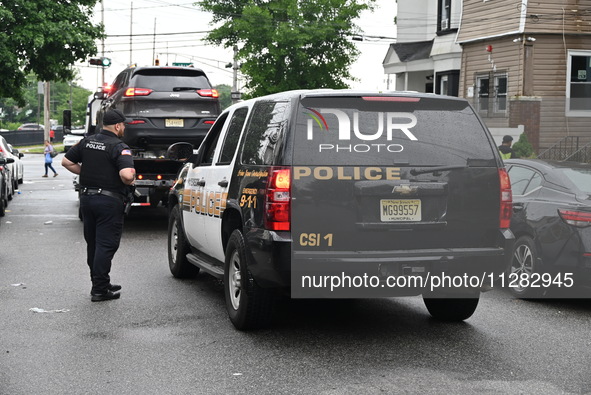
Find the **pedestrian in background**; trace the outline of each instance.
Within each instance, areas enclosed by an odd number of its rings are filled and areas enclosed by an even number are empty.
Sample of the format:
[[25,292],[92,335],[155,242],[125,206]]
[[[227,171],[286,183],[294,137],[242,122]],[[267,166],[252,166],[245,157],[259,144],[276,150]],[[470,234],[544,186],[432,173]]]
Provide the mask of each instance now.
[[41,177],[48,177],[48,170],[50,169],[54,172],[54,177],[58,176],[58,174],[52,165],[53,158],[52,156],[52,152],[54,152],[54,148],[47,139],[44,143],[45,145],[44,151],[45,161],[45,174]]
[[55,136],[55,131],[52,129],[51,128],[49,132],[50,142],[52,143],[54,142]]
[[80,175],[80,206],[84,227],[84,237],[87,244],[87,262],[92,280],[91,301],[96,302],[119,298],[121,286],[110,283],[110,271],[113,258],[119,247],[123,230],[124,214],[124,207],[128,193],[128,186],[135,182],[135,172],[131,149],[120,139],[123,137],[127,120],[121,111],[114,109],[106,112],[103,118],[103,128],[99,133],[86,137],[67,151],[61,165],[73,173]]
[[512,145],[513,137],[509,135],[505,135],[503,138],[502,143],[498,148],[502,159],[508,159],[517,158],[518,156],[516,155],[511,147]]

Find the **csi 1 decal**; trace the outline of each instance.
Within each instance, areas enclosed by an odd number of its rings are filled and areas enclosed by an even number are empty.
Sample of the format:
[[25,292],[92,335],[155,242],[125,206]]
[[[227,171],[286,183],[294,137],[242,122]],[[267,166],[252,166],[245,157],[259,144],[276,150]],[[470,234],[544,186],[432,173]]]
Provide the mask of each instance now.
[[[417,137],[409,130],[417,125],[417,119],[414,114],[406,112],[376,112],[377,122],[377,131],[362,131],[360,127],[359,111],[353,111],[353,121],[346,112],[338,109],[322,109],[316,110],[307,108],[311,113],[304,113],[311,117],[307,121],[307,139],[310,141],[314,140],[314,128],[319,129],[321,133],[332,133],[335,128],[329,128],[329,124],[326,118],[323,114],[329,114],[336,117],[338,129],[336,133],[339,142],[344,142],[351,141],[352,137],[352,131],[355,138],[364,142],[369,142],[378,140],[383,141],[384,133],[386,136],[386,141],[392,141],[394,133],[401,133],[407,138],[412,141],[418,141]],[[355,144],[330,144],[324,143],[319,145],[319,152],[327,151],[344,152],[367,152],[374,151],[401,152],[405,148],[400,144],[373,143]]]

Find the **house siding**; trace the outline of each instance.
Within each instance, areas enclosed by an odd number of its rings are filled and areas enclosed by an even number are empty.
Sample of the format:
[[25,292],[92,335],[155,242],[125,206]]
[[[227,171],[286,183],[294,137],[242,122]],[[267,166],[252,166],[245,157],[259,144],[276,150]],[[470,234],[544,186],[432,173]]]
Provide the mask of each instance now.
[[526,32],[547,33],[557,33],[562,34],[564,30],[565,34],[573,33],[578,34],[587,33],[591,33],[591,24],[588,13],[591,1],[587,0],[546,0],[542,1],[528,1],[526,24],[525,26]]
[[521,21],[520,0],[493,0],[484,2],[483,0],[463,0],[463,15],[458,36],[458,42],[468,41],[505,34],[509,32],[514,32],[519,30]]
[[[491,72],[494,64],[497,72],[506,72],[508,76],[507,95],[511,104],[505,117],[483,117],[489,128],[515,127],[519,124],[525,124],[525,132],[536,149],[540,151],[550,147],[566,136],[580,136],[584,142],[591,141],[591,133],[589,128],[591,117],[566,117],[566,108],[567,54],[569,50],[591,50],[591,36],[543,34],[536,34],[534,42],[513,42],[513,36],[463,44],[462,67],[460,79],[460,96],[466,97],[474,104],[478,93],[474,84],[476,74]],[[534,111],[531,106],[539,106],[539,123],[527,117],[528,111]],[[532,57],[531,62],[536,67],[524,67],[526,45]],[[474,87],[474,97],[468,97],[468,87]],[[489,59],[489,54],[485,49],[487,45],[492,45],[493,49]],[[530,103],[524,92],[536,99]],[[518,111],[522,114],[511,114],[510,111]]]
[[539,145],[541,149],[548,148],[566,136],[580,136],[584,142],[591,141],[591,132],[589,126],[591,122],[591,117],[566,117],[567,54],[569,50],[591,50],[591,36],[551,35],[536,35],[536,41],[534,47],[534,62],[535,66],[533,78],[534,95],[543,98],[541,104],[540,138]]

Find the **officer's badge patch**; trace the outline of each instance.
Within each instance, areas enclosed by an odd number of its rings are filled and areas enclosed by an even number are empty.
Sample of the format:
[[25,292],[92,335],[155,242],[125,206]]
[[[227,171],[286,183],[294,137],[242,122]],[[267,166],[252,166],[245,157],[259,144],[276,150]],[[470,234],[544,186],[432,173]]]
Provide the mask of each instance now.
[[131,156],[132,154],[130,150],[128,149],[124,149],[123,151],[122,149],[121,155],[127,155]]

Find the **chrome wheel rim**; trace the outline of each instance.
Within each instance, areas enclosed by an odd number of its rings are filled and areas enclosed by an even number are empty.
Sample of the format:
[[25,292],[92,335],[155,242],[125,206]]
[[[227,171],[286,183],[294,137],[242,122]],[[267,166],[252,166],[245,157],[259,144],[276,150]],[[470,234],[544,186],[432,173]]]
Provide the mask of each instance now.
[[170,241],[170,248],[171,254],[170,258],[172,263],[176,265],[176,261],[178,246],[178,233],[177,222],[176,219],[172,225],[172,231]]
[[528,245],[524,244],[518,246],[515,250],[512,261],[511,272],[512,276],[507,280],[515,283],[515,287],[512,288],[517,292],[521,292],[526,291],[527,287],[522,286],[520,280],[523,274],[526,274],[528,278],[533,274],[533,254],[531,250]]
[[234,310],[238,310],[240,304],[241,292],[241,283],[240,262],[240,258],[237,250],[232,255],[229,267],[229,273],[228,285],[230,300],[234,309]]

